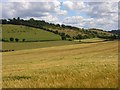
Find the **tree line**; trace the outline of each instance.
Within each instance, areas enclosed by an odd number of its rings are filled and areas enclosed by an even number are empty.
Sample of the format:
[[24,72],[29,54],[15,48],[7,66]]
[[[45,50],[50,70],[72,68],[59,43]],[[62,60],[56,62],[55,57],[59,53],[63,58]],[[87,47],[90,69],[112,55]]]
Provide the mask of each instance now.
[[[23,25],[36,28],[43,29],[43,30],[51,32],[55,34],[60,35],[62,40],[66,40],[68,37],[69,42],[70,41],[73,39],[78,39],[76,40],[81,39],[93,38],[97,37],[100,38],[113,40],[114,39],[118,39],[119,37],[120,36],[116,34],[110,35],[111,36],[104,34],[106,33],[99,33],[95,31],[90,31],[92,30],[81,28],[83,29],[81,29],[77,27],[67,25],[61,24],[63,25],[50,23],[43,21],[45,20],[34,20],[34,18],[30,18],[29,20],[20,19],[22,18],[18,17],[17,18],[9,19],[2,19],[0,20],[1,24],[10,24],[19,25]],[[64,29],[70,29],[83,32],[85,35],[77,34],[75,35],[77,36],[69,36],[71,35],[64,33],[66,32],[59,32],[58,30],[54,30],[47,28],[44,27],[56,27]],[[15,41],[17,42],[20,40],[16,38]],[[9,40],[12,41],[12,38]],[[25,41],[24,39],[23,41]]]

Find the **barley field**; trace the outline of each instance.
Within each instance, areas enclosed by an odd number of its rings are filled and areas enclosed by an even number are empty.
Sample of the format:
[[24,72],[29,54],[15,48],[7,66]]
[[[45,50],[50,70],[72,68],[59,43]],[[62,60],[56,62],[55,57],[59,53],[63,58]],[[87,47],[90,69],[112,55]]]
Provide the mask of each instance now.
[[69,45],[59,46],[40,48],[37,49],[23,50],[11,52],[5,52],[2,54],[3,60],[2,59],[3,76],[2,74],[3,80],[2,87],[5,88],[114,88],[118,87],[118,42],[116,41],[107,41],[107,42],[87,43]]

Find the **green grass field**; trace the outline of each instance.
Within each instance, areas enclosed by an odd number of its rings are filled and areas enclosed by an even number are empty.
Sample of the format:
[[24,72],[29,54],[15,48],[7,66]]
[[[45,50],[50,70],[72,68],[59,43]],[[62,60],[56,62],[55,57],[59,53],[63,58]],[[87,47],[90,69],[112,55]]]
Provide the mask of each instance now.
[[114,88],[118,87],[118,42],[116,41],[110,41],[106,42],[87,43],[59,46],[49,47],[34,49],[17,51],[11,52],[7,52],[3,53],[3,72],[3,88]]
[[19,50],[32,49],[38,48],[51,47],[56,46],[60,46],[74,44],[78,43],[79,42],[67,41],[49,41],[45,42],[2,42],[2,49],[5,50],[16,50],[14,51]]
[[29,27],[20,25],[12,25],[6,24],[8,25],[2,25],[2,33],[1,31],[2,35],[2,38],[9,41],[9,40],[11,37],[16,38],[18,38],[21,42],[23,38],[24,39],[26,40],[24,41],[41,41],[39,40],[44,41],[50,41],[48,40],[52,41],[50,40],[56,41],[57,40],[61,40],[61,37],[60,36],[46,31],[39,29]]
[[101,42],[105,40],[103,39],[98,38],[95,38],[91,39],[85,39],[81,40],[81,42],[78,41],[80,40],[72,41],[63,41],[65,40],[61,41],[62,40],[58,41],[54,41],[40,42],[2,42],[2,49],[5,50],[16,50],[14,51],[19,50],[32,49],[39,48],[50,47],[57,46],[61,46],[74,44],[87,43],[92,43]]

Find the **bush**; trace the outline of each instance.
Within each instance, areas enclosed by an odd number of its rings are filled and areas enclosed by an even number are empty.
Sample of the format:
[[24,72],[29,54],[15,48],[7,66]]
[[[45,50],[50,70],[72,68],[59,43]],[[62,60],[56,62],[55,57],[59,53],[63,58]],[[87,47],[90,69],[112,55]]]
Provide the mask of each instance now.
[[54,31],[55,34],[58,34],[58,31]]
[[14,37],[13,39],[11,36],[10,41],[14,41]]
[[2,41],[5,41],[3,38]]
[[72,39],[68,39],[68,41],[72,41]]
[[65,33],[63,32],[60,33],[61,36],[65,36]]
[[25,39],[22,39],[23,42],[25,42]]
[[65,36],[61,36],[62,41],[63,40],[66,40],[66,37]]
[[76,37],[74,36],[71,38],[76,39]]
[[15,41],[18,42],[20,40],[17,38],[15,38]]
[[70,35],[66,34],[66,37],[69,38],[70,38]]

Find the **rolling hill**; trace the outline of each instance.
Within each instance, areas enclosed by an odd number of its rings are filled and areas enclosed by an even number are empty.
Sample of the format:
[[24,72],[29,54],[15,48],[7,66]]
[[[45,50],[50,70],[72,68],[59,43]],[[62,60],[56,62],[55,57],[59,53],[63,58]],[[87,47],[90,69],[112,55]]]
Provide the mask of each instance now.
[[[7,38],[7,35],[9,39],[11,35],[12,36],[16,37],[16,36],[21,39],[22,36],[22,39],[25,35],[25,39],[28,39],[28,41],[33,41],[32,37],[33,38],[34,36],[34,41],[36,40],[40,41],[41,40],[58,40],[59,38],[59,41],[61,36],[62,38],[62,40],[70,40],[81,39],[96,38],[100,38],[109,39],[114,38],[113,35],[115,35],[109,32],[105,31],[104,31],[100,29],[92,28],[88,29],[75,27],[74,26],[70,26],[62,24],[63,25],[57,24],[49,23],[45,21],[41,20],[35,20],[32,18],[28,20],[24,20],[19,18],[19,19],[14,18],[12,19],[7,19],[9,20],[3,19],[1,20],[3,25],[3,34],[3,38]],[[39,34],[43,32],[46,31],[54,34],[53,36],[46,34]],[[41,30],[38,32],[36,32],[32,30],[33,28],[36,29],[36,28]],[[13,26],[9,27],[9,24],[15,25],[19,25],[19,27]],[[8,29],[12,30],[10,31],[4,32],[5,31]],[[24,26],[27,26],[26,28],[22,27]],[[30,28],[31,26],[32,28],[32,29]],[[21,30],[16,30],[19,29]],[[21,26],[22,24],[23,26]],[[42,31],[43,29],[44,31]],[[54,36],[55,34],[55,38]]]
[[20,42],[21,41],[24,39],[26,40],[24,41],[52,41],[61,40],[61,37],[60,36],[50,32],[42,30],[43,29],[38,29],[26,26],[21,25],[17,25],[5,24],[7,25],[2,25],[2,38],[7,41],[9,41],[11,37],[12,38],[18,38]]
[[83,39],[90,38],[101,37],[102,38],[109,37],[114,34],[111,33],[106,31],[104,31],[100,29],[92,28],[88,29],[80,28],[69,26],[64,27],[60,26],[56,26],[58,25],[54,26],[48,25],[46,26],[47,25],[43,26],[43,28],[48,29],[54,31],[58,31],[59,33],[63,33],[62,32],[66,34],[64,35],[68,35],[72,38],[77,36],[78,34],[82,36]]

